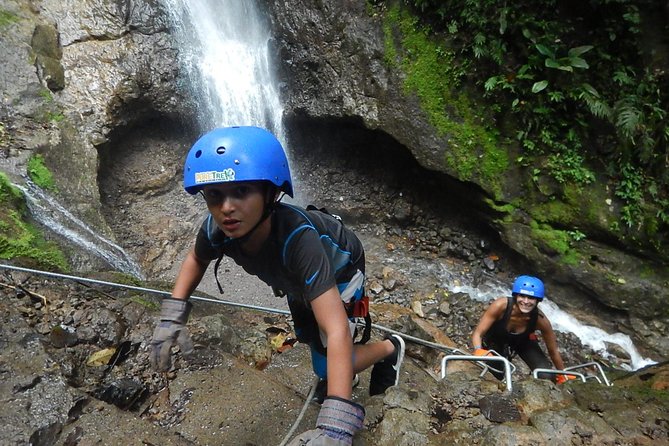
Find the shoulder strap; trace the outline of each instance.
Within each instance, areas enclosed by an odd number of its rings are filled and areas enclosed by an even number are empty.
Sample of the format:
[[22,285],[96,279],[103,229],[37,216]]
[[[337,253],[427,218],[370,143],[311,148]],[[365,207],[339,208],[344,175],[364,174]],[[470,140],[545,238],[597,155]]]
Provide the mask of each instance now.
[[536,331],[537,322],[539,314],[538,306],[535,306],[530,316],[530,320],[528,324],[527,333],[530,334]]
[[511,296],[512,297],[507,297],[507,306],[505,310],[505,312],[502,319],[503,327],[506,329],[508,323],[511,316],[513,310],[513,306],[515,302],[515,297]]
[[218,258],[215,263],[214,270],[214,274],[215,278],[220,294],[224,294],[224,292],[221,284],[218,277],[218,270],[221,262],[224,255],[222,251],[220,255]]
[[343,222],[342,218],[338,215],[330,213],[325,207],[323,207],[319,208],[312,204],[311,204],[306,207],[307,212],[308,211],[319,211],[331,216],[336,219],[343,224]]

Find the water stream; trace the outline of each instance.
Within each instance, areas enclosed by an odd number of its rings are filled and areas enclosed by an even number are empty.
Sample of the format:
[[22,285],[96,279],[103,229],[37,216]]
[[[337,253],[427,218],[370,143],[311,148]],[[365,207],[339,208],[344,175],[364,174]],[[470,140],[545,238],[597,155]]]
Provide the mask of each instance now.
[[283,109],[278,93],[278,88],[271,68],[269,43],[272,35],[255,0],[164,0],[170,15],[173,34],[179,48],[179,61],[188,76],[190,90],[197,103],[199,124],[204,132],[217,126],[254,125],[268,129],[283,143],[282,113]]
[[23,192],[29,209],[34,218],[47,228],[87,251],[102,259],[111,266],[122,272],[132,275],[140,279],[145,279],[139,266],[120,246],[98,234],[98,233],[76,217],[65,208],[54,198],[27,179],[25,185],[13,185]]

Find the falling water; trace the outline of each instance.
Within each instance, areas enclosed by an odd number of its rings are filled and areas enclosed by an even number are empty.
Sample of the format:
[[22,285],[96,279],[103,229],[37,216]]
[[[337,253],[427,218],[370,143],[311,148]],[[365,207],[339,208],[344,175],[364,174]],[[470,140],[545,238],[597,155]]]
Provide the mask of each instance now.
[[30,211],[35,219],[54,232],[66,238],[71,242],[102,259],[113,267],[121,271],[132,275],[140,279],[144,279],[140,268],[120,246],[101,236],[91,228],[73,215],[52,197],[30,181],[26,181],[25,186],[13,185],[22,191],[26,199]]
[[[610,334],[599,328],[582,324],[575,318],[562,310],[553,302],[546,298],[540,304],[541,309],[550,321],[555,330],[566,333],[571,333],[578,337],[582,344],[601,354],[606,357],[612,356],[607,352],[607,343],[618,345],[622,349],[630,356],[631,368],[636,370],[656,362],[641,356],[637,350],[629,336],[621,333]],[[479,301],[487,302],[499,297],[508,295],[509,286],[503,284],[488,282],[475,287],[466,285],[449,286],[451,292],[462,292]],[[446,282],[453,283],[452,279]]]
[[207,130],[217,126],[254,125],[269,129],[283,143],[283,133],[281,121],[283,111],[275,81],[271,69],[269,53],[270,32],[254,0],[164,0],[171,17],[173,32],[179,48],[179,59],[189,78],[189,87],[198,107],[198,118],[203,129]]

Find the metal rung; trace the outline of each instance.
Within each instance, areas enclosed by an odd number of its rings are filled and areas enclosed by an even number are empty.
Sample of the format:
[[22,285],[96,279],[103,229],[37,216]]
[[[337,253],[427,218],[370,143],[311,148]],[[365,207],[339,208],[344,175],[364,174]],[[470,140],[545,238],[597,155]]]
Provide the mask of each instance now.
[[560,370],[543,368],[537,368],[532,371],[534,379],[538,379],[538,374],[540,373],[556,375],[565,375],[574,376],[580,378],[582,382],[586,382],[586,378],[585,378],[584,374],[576,372],[564,370]]
[[[496,368],[479,361],[476,364],[483,368],[480,376],[482,377],[486,372],[490,371],[493,373],[504,373],[504,370],[500,370]],[[516,366],[507,358],[509,365],[511,369],[511,375],[516,371]],[[503,355],[499,354],[496,350],[490,349],[489,352],[496,356],[500,357],[504,357]],[[466,352],[461,354],[467,354]]]
[[[612,383],[610,383],[602,367],[599,363],[595,362],[589,362],[587,363],[581,364],[565,368],[564,370],[572,370],[589,367],[593,366],[597,368],[598,372],[601,376],[606,386],[612,386]],[[600,384],[603,382],[599,378],[595,377]]]
[[506,388],[509,393],[512,389],[511,372],[511,366],[509,361],[505,358],[501,356],[485,356],[463,355],[448,355],[442,358],[441,369],[441,376],[443,380],[446,376],[447,366],[447,361],[453,361],[462,360],[476,362],[498,362],[503,364],[504,368]]

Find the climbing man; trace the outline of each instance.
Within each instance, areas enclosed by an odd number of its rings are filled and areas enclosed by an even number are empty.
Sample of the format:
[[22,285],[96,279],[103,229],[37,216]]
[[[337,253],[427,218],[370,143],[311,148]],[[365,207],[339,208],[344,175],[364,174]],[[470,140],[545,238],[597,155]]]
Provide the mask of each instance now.
[[[524,275],[516,278],[513,284],[511,297],[502,297],[493,301],[484,313],[471,336],[472,345],[476,356],[492,355],[490,349],[511,360],[517,353],[532,371],[537,368],[551,368],[550,362],[540,347],[535,331],[539,330],[545,343],[552,362],[558,370],[564,370],[564,364],[558,349],[556,337],[549,320],[538,307],[539,302],[544,298],[544,284],[539,278]],[[558,374],[555,379],[560,384],[575,377],[569,375]],[[504,373],[491,371],[499,379],[503,379]],[[549,374],[540,374],[539,378],[547,378]]]
[[287,297],[298,340],[310,345],[313,370],[325,383],[325,394],[317,421],[317,428],[301,435],[295,444],[351,445],[354,434],[363,427],[364,408],[351,400],[353,375],[371,366],[370,395],[382,394],[389,387],[397,384],[405,347],[401,336],[392,335],[379,342],[354,344],[352,339],[356,334],[356,316],[365,316],[368,309],[364,288],[365,259],[363,247],[356,235],[337,218],[323,211],[284,204],[280,200],[284,193],[293,197],[293,187],[287,158],[280,142],[269,131],[256,127],[228,127],[214,129],[197,140],[187,155],[183,176],[185,190],[191,194],[201,194],[209,211],[198,232],[194,247],[187,255],[177,276],[171,297],[163,300],[160,319],[152,340],[151,361],[157,370],[168,370],[171,366],[171,347],[176,341],[186,354],[193,348],[185,326],[192,306],[188,299],[200,282],[210,262],[215,259],[214,276],[223,255],[230,257],[246,271],[270,285],[276,294]]

